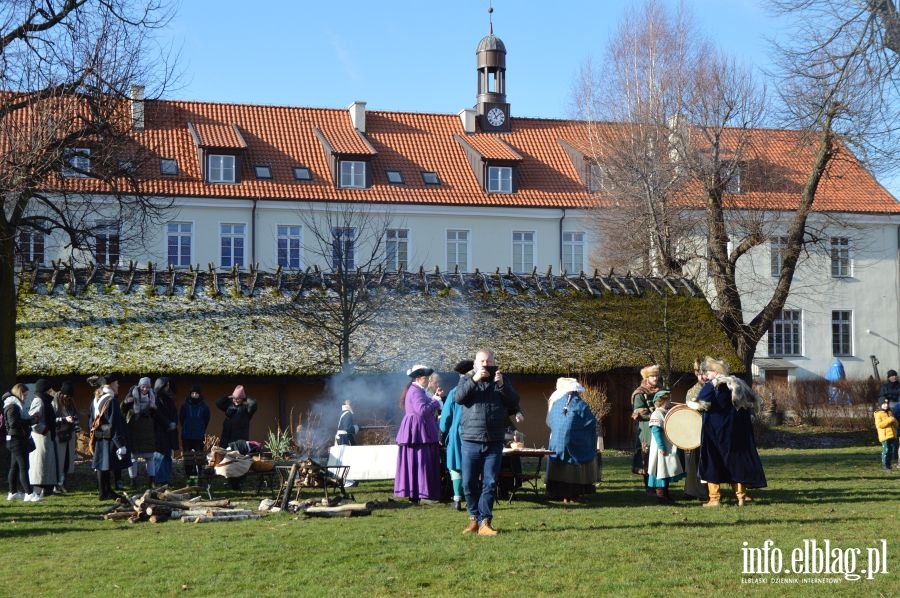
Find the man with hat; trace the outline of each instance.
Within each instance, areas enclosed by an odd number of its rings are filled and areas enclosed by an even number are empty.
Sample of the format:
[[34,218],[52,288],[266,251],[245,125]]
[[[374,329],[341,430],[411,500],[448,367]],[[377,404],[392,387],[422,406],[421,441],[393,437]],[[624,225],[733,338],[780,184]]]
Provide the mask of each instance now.
[[755,442],[751,416],[751,410],[758,409],[759,401],[742,380],[728,375],[728,365],[724,362],[707,356],[702,366],[708,380],[696,398],[702,414],[700,457],[698,473],[700,478],[707,482],[709,500],[702,506],[709,507],[720,507],[720,483],[732,483],[739,507],[747,503],[747,487],[765,487],[767,483]]
[[496,495],[497,480],[501,467],[503,446],[508,415],[518,410],[520,398],[509,382],[499,370],[493,350],[483,349],[476,353],[472,371],[460,378],[453,400],[463,407],[460,419],[459,433],[461,441],[463,487],[469,516],[469,523],[462,533],[475,533],[492,537],[498,533],[492,526],[492,511]]

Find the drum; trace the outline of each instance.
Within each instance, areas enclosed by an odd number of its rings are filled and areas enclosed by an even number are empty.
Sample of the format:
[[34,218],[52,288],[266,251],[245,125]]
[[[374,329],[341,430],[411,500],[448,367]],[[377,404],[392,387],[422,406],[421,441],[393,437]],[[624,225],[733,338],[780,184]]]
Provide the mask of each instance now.
[[692,450],[700,447],[701,435],[702,416],[700,412],[692,409],[684,404],[676,404],[666,414],[663,424],[663,429],[666,436],[674,445],[683,450]]

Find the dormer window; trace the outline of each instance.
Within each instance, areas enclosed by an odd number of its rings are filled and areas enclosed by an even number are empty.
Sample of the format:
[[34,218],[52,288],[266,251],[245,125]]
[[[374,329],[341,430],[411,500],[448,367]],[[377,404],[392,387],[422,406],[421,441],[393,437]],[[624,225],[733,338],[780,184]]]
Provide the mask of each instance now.
[[229,155],[212,154],[208,156],[208,182],[215,183],[235,183],[235,156]]
[[178,165],[177,160],[173,159],[165,158],[160,158],[160,174],[167,176],[178,176]]
[[312,180],[311,172],[309,168],[299,166],[295,166],[293,169],[294,179],[298,181],[308,181]]
[[391,184],[400,185],[404,183],[402,175],[399,170],[386,170],[387,181]]
[[597,193],[602,189],[603,181],[603,169],[598,163],[590,162],[588,168],[588,174],[587,189],[589,193]]
[[436,172],[432,171],[423,171],[422,176],[423,180],[426,185],[440,185],[440,180]]
[[262,165],[256,165],[254,168],[257,179],[272,179],[272,172],[270,166]]
[[62,170],[62,176],[70,178],[83,178],[87,177],[90,170],[90,149],[86,148],[73,148],[65,150],[64,157],[64,166]]
[[731,194],[738,194],[742,192],[742,168],[740,165],[736,165],[733,170],[729,179],[726,184],[725,191]]
[[487,189],[489,193],[512,193],[512,167],[506,166],[488,166],[488,182]]
[[340,188],[355,188],[362,189],[366,188],[366,162],[362,161],[342,160],[340,163]]

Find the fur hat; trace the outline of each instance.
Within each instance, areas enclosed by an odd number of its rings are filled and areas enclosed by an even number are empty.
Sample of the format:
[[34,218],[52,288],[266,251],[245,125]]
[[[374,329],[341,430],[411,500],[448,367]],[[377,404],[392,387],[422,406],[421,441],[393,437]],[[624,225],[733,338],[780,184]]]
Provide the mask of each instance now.
[[724,361],[715,359],[709,356],[707,356],[704,360],[702,367],[703,371],[711,372],[715,372],[722,375],[729,375],[729,367]]
[[230,396],[233,398],[244,399],[246,398],[245,388],[241,385],[237,385]]
[[35,392],[44,392],[48,391],[51,387],[50,382],[47,380],[42,378],[35,381],[34,388]]
[[60,393],[70,396],[73,396],[74,392],[74,385],[71,381],[65,380],[67,381],[62,382],[60,388]]
[[418,364],[407,370],[406,375],[413,379],[417,378],[421,376],[430,376],[434,371],[433,369],[424,365]]
[[642,379],[645,380],[652,376],[659,376],[660,370],[660,366],[655,364],[646,366],[640,370]]

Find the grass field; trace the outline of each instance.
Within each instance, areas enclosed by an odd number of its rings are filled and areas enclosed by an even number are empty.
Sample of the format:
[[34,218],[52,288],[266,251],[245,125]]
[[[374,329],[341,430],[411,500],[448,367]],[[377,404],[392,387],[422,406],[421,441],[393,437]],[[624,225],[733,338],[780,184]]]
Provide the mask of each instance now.
[[[702,596],[739,594],[806,596],[896,596],[900,569],[898,503],[900,470],[881,472],[878,447],[870,445],[823,449],[768,449],[761,452],[770,487],[754,492],[754,504],[738,509],[727,485],[722,488],[727,507],[706,510],[696,501],[661,507],[645,497],[624,453],[604,453],[604,481],[585,505],[565,505],[526,495],[496,507],[494,525],[502,532],[496,538],[461,536],[467,517],[444,506],[414,506],[392,499],[390,482],[363,482],[354,491],[357,502],[378,501],[371,517],[309,519],[297,514],[274,514],[254,521],[190,524],[173,521],[157,524],[102,521],[99,516],[107,505],[96,500],[88,470],[76,472],[76,491],[38,503],[0,502],[0,531],[5,563],[0,595],[17,596],[500,596]],[[780,550],[783,567],[792,567],[792,554],[815,540],[819,548],[830,542],[829,564],[847,574],[868,568],[868,549],[878,550],[879,573],[853,581],[842,574],[745,574],[746,548],[762,548],[769,539],[773,544],[763,560],[773,565]],[[258,496],[229,494],[222,485],[219,494],[256,507]]]

